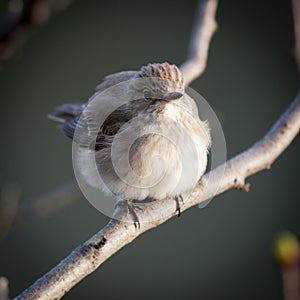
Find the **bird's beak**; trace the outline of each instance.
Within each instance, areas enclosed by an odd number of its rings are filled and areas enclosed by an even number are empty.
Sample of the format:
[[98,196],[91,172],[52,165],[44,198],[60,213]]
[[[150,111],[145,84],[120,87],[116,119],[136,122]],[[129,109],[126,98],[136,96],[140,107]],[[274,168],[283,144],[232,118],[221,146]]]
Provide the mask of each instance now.
[[163,100],[168,101],[175,100],[180,98],[184,95],[182,93],[178,92],[170,92],[172,93],[165,94],[163,98]]

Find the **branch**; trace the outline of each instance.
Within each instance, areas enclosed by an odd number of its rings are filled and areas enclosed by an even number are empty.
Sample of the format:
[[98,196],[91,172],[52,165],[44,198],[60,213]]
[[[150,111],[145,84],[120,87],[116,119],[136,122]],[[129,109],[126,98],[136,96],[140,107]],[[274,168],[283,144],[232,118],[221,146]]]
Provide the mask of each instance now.
[[13,57],[30,36],[33,30],[34,29],[46,23],[50,18],[52,14],[63,10],[69,5],[72,0],[25,0],[21,1],[8,1],[7,13],[0,25],[0,62],[7,61]]
[[0,200],[0,237],[6,235],[12,227],[29,219],[36,218],[45,218],[54,213],[61,210],[75,201],[82,195],[76,182],[72,180],[61,185],[50,192],[40,196],[31,203],[27,205],[19,206],[20,200],[20,193],[18,188],[14,185],[6,185],[2,188]]
[[4,237],[9,231],[11,227],[17,211],[19,203],[20,193],[19,189],[16,185],[12,184],[6,184],[1,188],[0,199],[0,238]]
[[217,10],[218,0],[199,0],[198,6],[194,23],[189,49],[187,60],[180,66],[181,71],[185,80],[185,84],[188,85],[202,74],[206,68],[209,48],[210,43],[214,33],[217,29],[217,24],[215,20],[216,10]]
[[8,278],[2,277],[0,277],[0,300],[7,300],[11,299],[9,297],[9,283],[7,279]]
[[[120,209],[116,211],[114,217],[106,226],[87,241],[75,249],[72,253],[15,299],[44,299],[59,299],[75,285],[84,278],[99,267],[106,260],[123,247],[131,242],[140,235],[146,231],[156,227],[176,215],[176,204],[173,198],[167,198],[160,201],[155,201],[148,204],[140,211],[136,211],[136,213],[141,225],[138,231],[134,226],[130,215]],[[203,177],[194,190],[189,199],[180,209],[183,211],[227,190],[235,188],[245,188],[245,178],[264,169],[269,169],[274,160],[283,152],[297,135],[300,129],[300,92],[287,110],[264,137],[249,149],[208,173]],[[225,172],[221,182],[212,182],[208,184],[209,177],[220,178],[225,167]],[[218,184],[218,190],[215,194],[215,185]],[[206,186],[205,193],[203,187]]]
[[295,38],[295,56],[299,74],[300,74],[300,1],[298,0],[292,0],[293,8],[294,24],[294,28],[295,34],[294,32]]

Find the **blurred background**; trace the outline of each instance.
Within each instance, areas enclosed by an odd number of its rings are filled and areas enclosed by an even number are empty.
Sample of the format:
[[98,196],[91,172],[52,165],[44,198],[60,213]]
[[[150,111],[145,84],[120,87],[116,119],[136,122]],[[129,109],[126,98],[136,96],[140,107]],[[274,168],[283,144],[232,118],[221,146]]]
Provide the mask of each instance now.
[[[21,207],[74,177],[71,154],[71,145],[45,116],[61,103],[85,101],[105,75],[122,70],[138,69],[149,62],[168,62],[180,64],[185,60],[197,1],[125,1],[73,0],[68,6],[42,20],[40,27],[30,30],[30,35],[9,60],[1,66],[0,81],[1,116],[0,121],[1,142],[0,171],[2,186],[14,184],[21,193]],[[299,192],[300,139],[298,137],[268,171],[262,172],[250,178],[251,192],[229,191],[216,198],[203,209],[195,207],[155,229],[146,233],[112,257],[99,269],[70,291],[63,299],[200,299],[283,299],[280,272],[273,253],[274,238],[283,230],[288,230],[300,237]],[[207,70],[202,77],[193,83],[192,87],[206,98],[219,117],[226,137],[228,156],[232,157],[250,146],[264,134],[295,97],[298,87],[298,77],[292,54],[293,44],[293,19],[289,1],[254,0],[250,1],[226,0],[219,3],[217,19],[220,28],[212,41]],[[69,252],[96,232],[108,222],[108,218],[100,213],[81,196],[77,201],[47,218],[33,218],[17,225],[1,236],[0,244],[0,276],[8,277],[11,296],[15,296],[66,256]],[[1,1],[0,10],[4,25],[8,1]]]

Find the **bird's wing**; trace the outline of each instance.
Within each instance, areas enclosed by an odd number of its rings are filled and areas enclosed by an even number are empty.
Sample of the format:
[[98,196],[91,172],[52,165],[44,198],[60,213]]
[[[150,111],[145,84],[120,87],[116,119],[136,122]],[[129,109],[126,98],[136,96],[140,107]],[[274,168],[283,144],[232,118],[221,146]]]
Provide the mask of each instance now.
[[[120,106],[109,114],[105,119],[103,123],[99,125],[97,117],[93,113],[94,107],[92,106],[87,108],[82,115],[72,119],[64,123],[59,125],[59,127],[64,134],[66,136],[74,141],[82,147],[90,147],[97,151],[107,147],[112,143],[114,137],[125,124],[138,116],[139,112],[147,106],[146,102],[141,99],[137,99],[124,104]],[[138,105],[139,110],[135,109]]]
[[[105,120],[101,126],[99,131],[97,135],[96,141],[95,150],[100,150],[111,143],[114,137],[126,123],[131,121],[134,118],[138,116],[139,111],[135,109],[135,106],[139,105],[139,109],[143,108],[144,101],[142,99],[138,99],[122,105],[112,112]],[[134,103],[139,102],[141,103]]]
[[[113,111],[105,120],[101,127],[97,126],[97,121],[95,124],[95,116],[94,112],[87,110],[88,104],[74,103],[69,103],[60,106],[55,109],[54,113],[48,115],[49,118],[62,124],[58,126],[65,136],[73,140],[82,146],[89,147],[93,144],[93,139],[97,138],[95,148],[97,150],[103,148],[113,137],[118,132],[122,125],[129,121],[133,116],[132,109],[125,104]],[[92,101],[97,96],[101,97],[101,92],[117,84],[131,79],[136,76],[137,71],[123,71],[106,76],[101,84],[96,87],[96,92],[90,99],[88,103]],[[107,103],[111,101],[105,97],[104,101]],[[102,107],[96,107],[96,109],[102,109]],[[77,132],[76,129],[80,129]]]
[[[120,128],[127,122],[132,119],[134,113],[131,107],[132,103],[127,103],[121,105],[115,109],[106,117],[104,122],[101,125],[99,130],[99,124],[95,124],[95,115],[93,111],[93,106],[91,106],[92,111],[88,106],[84,114],[84,119],[88,126],[90,135],[96,136],[95,150],[99,150],[106,146],[107,144],[112,142],[112,138],[116,135]],[[132,79],[137,75],[137,71],[123,71],[108,75],[104,78],[103,82],[96,87],[96,91],[95,95],[91,97],[90,102],[97,97],[101,97],[101,93],[107,89],[122,82]],[[109,111],[111,99],[103,99],[103,101],[100,100],[96,105],[96,110],[105,110]],[[107,104],[108,108],[105,108]]]

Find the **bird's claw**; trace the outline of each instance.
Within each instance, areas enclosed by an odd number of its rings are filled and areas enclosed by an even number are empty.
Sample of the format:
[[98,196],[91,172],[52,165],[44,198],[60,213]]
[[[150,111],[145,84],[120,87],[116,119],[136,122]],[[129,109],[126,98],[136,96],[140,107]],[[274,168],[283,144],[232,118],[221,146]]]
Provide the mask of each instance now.
[[135,229],[140,229],[140,223],[137,215],[135,209],[142,210],[138,205],[134,205],[134,203],[133,201],[124,199],[117,202],[116,206],[121,205],[126,207],[132,219]]
[[184,202],[182,195],[178,195],[180,196],[175,196],[176,207],[176,211],[175,211],[177,215],[177,217],[180,217],[181,213],[181,203],[183,206]]

